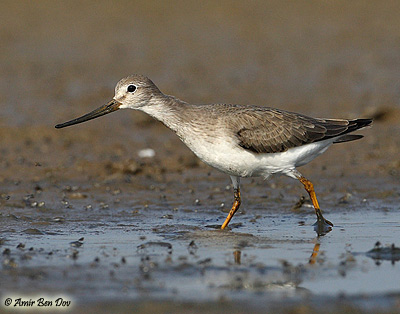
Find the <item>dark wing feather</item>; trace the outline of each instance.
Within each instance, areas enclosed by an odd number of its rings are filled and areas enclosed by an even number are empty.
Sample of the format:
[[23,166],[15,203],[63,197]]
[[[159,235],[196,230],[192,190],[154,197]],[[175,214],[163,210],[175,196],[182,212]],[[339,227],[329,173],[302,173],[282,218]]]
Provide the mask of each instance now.
[[339,119],[323,119],[313,118],[298,114],[276,109],[260,107],[242,107],[241,110],[235,110],[223,117],[228,119],[227,124],[236,135],[239,146],[257,153],[273,153],[282,152],[294,147],[331,138],[338,137],[336,142],[341,142],[359,138],[360,137],[351,137],[345,138],[341,141],[339,136],[356,130],[363,127],[370,125],[372,121],[368,119],[345,120]]

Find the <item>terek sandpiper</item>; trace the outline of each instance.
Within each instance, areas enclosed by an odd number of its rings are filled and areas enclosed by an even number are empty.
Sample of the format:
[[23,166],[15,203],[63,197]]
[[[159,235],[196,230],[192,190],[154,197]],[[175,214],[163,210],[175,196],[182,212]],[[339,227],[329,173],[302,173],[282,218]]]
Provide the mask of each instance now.
[[115,96],[110,102],[87,114],[68,122],[56,125],[57,129],[87,121],[120,109],[130,108],[143,111],[161,122],[176,133],[181,140],[205,163],[229,175],[234,189],[234,203],[221,229],[226,227],[241,204],[240,185],[240,178],[262,176],[265,180],[273,174],[284,174],[301,182],[311,198],[317,217],[317,225],[328,227],[334,225],[324,218],[320,209],[312,183],[295,168],[308,163],[328,149],[332,144],[357,140],[364,136],[349,134],[354,131],[371,125],[372,119],[320,119],[269,107],[225,104],[213,104],[193,105],[168,95],[163,94],[151,80],[141,75],[132,75],[120,80],[115,87]]

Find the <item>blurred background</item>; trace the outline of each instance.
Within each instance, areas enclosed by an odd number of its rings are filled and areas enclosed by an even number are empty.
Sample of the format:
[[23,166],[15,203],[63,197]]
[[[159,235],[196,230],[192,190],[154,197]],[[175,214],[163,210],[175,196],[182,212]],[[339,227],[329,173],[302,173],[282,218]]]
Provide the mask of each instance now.
[[[327,290],[340,307],[343,303],[342,289],[349,289],[352,297],[368,286],[373,292],[361,295],[375,305],[384,304],[387,296],[397,296],[392,307],[398,309],[398,270],[388,262],[380,268],[363,255],[349,256],[351,250],[367,253],[378,240],[385,245],[398,241],[398,227],[400,167],[400,1],[331,0],[255,1],[105,1],[1,0],[0,5],[0,196],[1,295],[9,292],[66,291],[83,304],[88,297],[97,302],[110,299],[139,300],[144,296],[165,296],[173,300],[187,294],[194,299],[213,300],[221,295],[222,305],[234,290],[244,301],[244,306],[269,303],[269,285],[260,286],[260,269],[268,269],[261,279],[268,283],[269,266],[279,273],[278,281],[297,276],[306,269],[304,286],[310,294],[301,294],[298,313],[305,313],[302,296],[314,296],[315,305],[325,306],[318,294]],[[374,127],[359,132],[366,138],[352,143],[336,145],[300,171],[313,181],[327,218],[340,225],[323,239],[316,238],[311,226],[315,217],[311,209],[303,205],[305,192],[299,183],[287,178],[275,178],[266,182],[256,179],[243,180],[243,203],[231,230],[221,235],[216,229],[230,207],[232,195],[229,177],[204,165],[163,125],[139,112],[124,110],[69,128],[55,130],[54,125],[82,115],[108,102],[113,96],[116,82],[132,73],[147,75],[162,91],[192,103],[229,103],[264,105],[324,118],[374,118]],[[161,244],[150,256],[136,250],[147,241],[168,241],[175,251],[171,256]],[[322,261],[308,268],[302,266],[321,241]],[[138,152],[149,148],[154,150],[155,158],[141,158]],[[233,253],[241,251],[243,260],[232,260]],[[277,307],[281,311],[288,290],[283,290],[284,297]],[[237,277],[232,276],[237,267],[244,272]],[[202,277],[208,265],[211,270],[207,277]],[[343,269],[351,271],[356,270],[346,278]],[[241,312],[233,305],[229,310]],[[335,289],[332,281],[341,283]]]
[[[60,166],[62,149],[68,148],[68,154],[97,161],[101,152],[109,159],[110,149],[119,155],[134,156],[139,149],[154,145],[162,150],[170,141],[180,154],[191,156],[172,133],[137,111],[121,112],[70,129],[55,130],[54,125],[88,112],[111,99],[116,81],[130,74],[137,73],[150,77],[162,91],[192,103],[207,103],[218,102],[266,105],[318,117],[342,118],[373,117],[376,123],[363,143],[354,144],[355,150],[369,149],[357,158],[369,157],[370,169],[393,171],[398,169],[399,124],[400,74],[400,24],[398,16],[400,5],[397,1],[335,1],[217,1],[38,1],[0,1],[0,35],[2,46],[0,53],[0,95],[1,111],[0,122],[2,155],[3,161],[9,156],[11,165],[16,154],[24,159],[47,164],[52,167]],[[388,165],[386,159],[377,164],[376,157],[386,158],[388,154],[397,160]],[[350,146],[342,146],[343,151]]]

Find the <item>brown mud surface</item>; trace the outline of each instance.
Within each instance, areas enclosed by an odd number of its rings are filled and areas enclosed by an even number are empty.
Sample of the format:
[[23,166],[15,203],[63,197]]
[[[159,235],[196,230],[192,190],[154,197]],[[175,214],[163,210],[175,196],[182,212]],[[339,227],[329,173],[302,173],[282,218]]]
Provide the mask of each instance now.
[[[5,298],[62,297],[71,300],[73,312],[119,312],[133,310],[140,313],[253,312],[333,313],[400,312],[400,239],[400,23],[398,2],[335,1],[326,2],[238,1],[173,2],[165,1],[64,1],[1,1],[0,6],[0,102],[1,106],[0,125],[0,280],[1,312],[16,308],[4,306]],[[335,145],[300,171],[314,183],[319,201],[326,217],[335,224],[333,231],[319,238],[312,227],[315,217],[308,199],[298,208],[294,205],[306,194],[299,182],[281,177],[265,181],[256,178],[242,180],[242,206],[225,232],[217,229],[226,216],[233,198],[229,177],[201,163],[165,126],[140,113],[126,110],[74,127],[56,130],[53,125],[72,119],[100,106],[112,98],[114,86],[119,79],[132,73],[146,74],[166,93],[193,103],[221,102],[266,105],[319,117],[342,118],[373,117],[374,127],[358,132],[366,137],[356,142]],[[139,151],[151,148],[156,154],[151,158],[140,158]]]

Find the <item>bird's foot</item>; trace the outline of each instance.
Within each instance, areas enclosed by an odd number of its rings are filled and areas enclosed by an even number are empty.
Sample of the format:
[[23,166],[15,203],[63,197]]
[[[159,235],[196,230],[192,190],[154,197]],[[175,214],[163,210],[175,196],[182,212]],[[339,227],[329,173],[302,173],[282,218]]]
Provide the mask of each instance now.
[[314,224],[314,229],[319,237],[327,234],[328,233],[332,230],[333,225],[332,223],[321,216],[322,217],[318,217],[317,221]]
[[323,217],[321,218],[323,219],[319,218],[316,223],[317,224],[325,224],[330,226],[333,227],[333,223]]

